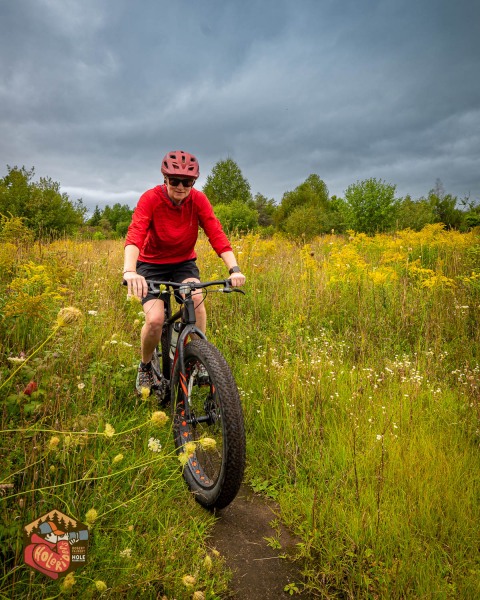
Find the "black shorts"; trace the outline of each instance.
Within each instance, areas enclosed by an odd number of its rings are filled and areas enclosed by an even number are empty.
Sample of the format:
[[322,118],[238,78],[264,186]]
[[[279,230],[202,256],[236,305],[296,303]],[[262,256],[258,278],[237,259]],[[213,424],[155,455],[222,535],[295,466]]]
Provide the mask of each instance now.
[[[195,259],[173,264],[157,264],[137,261],[136,272],[147,279],[161,281],[171,281],[181,283],[189,278],[194,279],[200,279],[200,274]],[[142,299],[142,304],[152,299],[156,299],[157,296],[149,292],[146,297]]]

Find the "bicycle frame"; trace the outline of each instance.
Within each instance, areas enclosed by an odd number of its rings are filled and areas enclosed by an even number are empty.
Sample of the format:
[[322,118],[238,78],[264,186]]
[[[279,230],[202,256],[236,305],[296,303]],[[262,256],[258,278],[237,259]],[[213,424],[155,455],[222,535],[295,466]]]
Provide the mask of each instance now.
[[[242,290],[230,286],[230,280],[220,280],[202,283],[190,282],[181,283],[162,281],[147,280],[150,291],[158,296],[164,303],[164,310],[165,318],[163,327],[166,331],[166,338],[163,342],[169,348],[171,343],[172,331],[175,322],[180,320],[181,326],[173,359],[168,358],[168,365],[163,364],[167,359],[168,352],[162,352],[162,368],[164,377],[171,381],[174,370],[178,362],[179,377],[184,398],[188,400],[188,391],[185,385],[186,379],[184,357],[185,339],[193,334],[202,339],[207,339],[205,334],[196,326],[195,304],[192,295],[195,290],[201,290],[214,285],[224,285],[222,291],[226,293],[237,292],[244,294]],[[170,298],[173,292],[172,290],[176,290],[183,296],[181,308],[173,314],[171,309]],[[186,416],[189,420],[189,411],[188,402],[185,402]],[[167,289],[162,291],[162,285]]]
[[[178,455],[182,455],[183,477],[199,503],[207,509],[224,508],[235,498],[241,485],[245,469],[246,447],[244,423],[241,401],[232,371],[220,351],[208,341],[205,335],[196,325],[195,292],[203,294],[199,297],[203,301],[207,292],[197,292],[213,285],[223,287],[212,291],[224,292],[243,291],[232,287],[229,280],[205,282],[189,282],[183,283],[147,281],[151,293],[164,302],[164,321],[161,334],[160,345],[156,348],[153,359],[154,367],[159,373],[161,353],[161,374],[165,378],[164,385],[158,387],[158,399],[164,407],[171,401],[174,440]],[[171,296],[174,292],[182,305],[178,311],[173,308]],[[172,332],[178,330],[178,339],[172,356]]]
[[180,374],[185,372],[184,357],[184,351],[185,339],[192,333],[203,339],[207,339],[205,335],[196,325],[196,317],[195,313],[194,302],[191,296],[191,289],[189,288],[190,292],[183,302],[183,307],[172,315],[171,313],[170,298],[164,300],[165,312],[165,318],[164,327],[168,327],[167,342],[169,346],[171,342],[172,331],[174,323],[180,319],[181,327],[178,337],[174,356],[169,367],[170,374],[172,374],[177,362],[179,363]]

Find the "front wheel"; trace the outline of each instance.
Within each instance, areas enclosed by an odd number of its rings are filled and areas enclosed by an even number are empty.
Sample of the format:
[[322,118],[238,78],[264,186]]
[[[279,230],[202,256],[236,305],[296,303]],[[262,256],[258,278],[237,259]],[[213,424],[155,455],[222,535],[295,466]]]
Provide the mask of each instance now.
[[177,362],[173,378],[172,389],[175,395],[174,412],[174,435],[177,451],[184,454],[184,477],[196,500],[203,506],[210,509],[226,507],[236,496],[243,478],[245,466],[245,435],[242,409],[237,387],[229,366],[219,351],[207,340],[192,340],[186,345],[184,354],[185,374],[180,374]]

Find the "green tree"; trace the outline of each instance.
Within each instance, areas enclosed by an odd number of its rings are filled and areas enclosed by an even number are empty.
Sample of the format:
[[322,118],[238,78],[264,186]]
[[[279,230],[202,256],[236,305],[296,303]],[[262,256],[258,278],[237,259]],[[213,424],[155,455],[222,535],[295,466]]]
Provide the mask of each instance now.
[[469,195],[461,200],[460,204],[462,205],[464,213],[464,221],[467,228],[471,228],[480,226],[480,203],[470,200]]
[[102,214],[97,204],[94,211],[92,215],[88,221],[87,224],[91,226],[98,226],[99,223],[101,218],[102,218]]
[[339,230],[343,219],[342,214],[339,209],[340,204],[334,196],[330,201],[328,189],[324,181],[316,174],[311,174],[305,181],[292,191],[288,191],[283,195],[281,203],[275,214],[275,221],[278,228],[294,236],[305,236],[309,238],[329,232],[333,229]]
[[306,206],[299,206],[289,215],[283,224],[283,228],[285,232],[295,237],[301,237],[306,240],[310,240],[324,231],[325,227],[325,224],[323,220],[325,213],[320,211],[312,205],[308,205]]
[[213,205],[226,204],[230,204],[234,202],[238,202],[250,205],[252,204],[252,197],[249,183],[243,176],[241,171],[237,164],[230,158],[225,160],[221,160],[213,167],[212,172],[207,178],[203,190]]
[[107,205],[104,209],[102,213],[101,217],[109,221],[112,230],[116,230],[119,223],[127,221],[130,223],[133,212],[128,205],[121,205],[120,203],[116,203],[111,207]]
[[305,181],[292,191],[285,192],[283,196],[278,210],[276,214],[276,221],[282,229],[282,224],[297,208],[302,207],[311,206],[322,212],[327,212],[329,202],[328,193],[328,189],[326,185],[317,174],[311,174]]
[[395,185],[389,184],[375,178],[371,178],[356,183],[349,186],[345,192],[345,205],[347,226],[355,231],[370,234],[388,230],[394,227],[397,212],[398,202],[395,198]]
[[434,222],[441,222],[449,229],[462,227],[464,216],[461,210],[457,208],[458,197],[447,194],[441,181],[437,179],[434,188],[429,193],[427,199],[431,207],[434,214]]
[[271,226],[274,222],[275,213],[278,208],[273,198],[269,199],[261,194],[257,193],[254,198],[254,207],[258,214],[258,224],[263,227]]
[[397,213],[396,228],[400,230],[409,228],[415,231],[420,231],[424,226],[435,222],[435,214],[431,203],[423,197],[415,201],[408,195],[399,201]]
[[121,221],[116,224],[116,228],[115,229],[117,236],[123,238],[126,236],[128,228],[130,224],[131,220],[127,220],[129,221]]
[[220,204],[215,207],[215,214],[220,221],[224,229],[228,232],[235,231],[240,233],[244,233],[253,229],[258,226],[258,214],[256,210],[250,207],[241,201],[236,200],[228,204]]
[[83,224],[86,210],[81,200],[72,202],[65,193],[60,193],[60,184],[51,180],[51,178],[40,178],[39,182],[33,182],[34,169],[28,170],[21,168],[7,166],[8,172],[6,176],[0,180],[0,213],[24,218],[29,228],[33,230],[37,237],[44,235],[54,235],[66,233],[71,233]]

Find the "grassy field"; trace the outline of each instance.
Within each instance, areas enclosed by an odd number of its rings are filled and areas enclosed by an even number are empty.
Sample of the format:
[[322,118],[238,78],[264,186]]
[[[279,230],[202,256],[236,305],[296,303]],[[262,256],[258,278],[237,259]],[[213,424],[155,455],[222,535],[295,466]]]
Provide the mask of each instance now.
[[[458,234],[432,225],[421,232],[403,231],[391,236],[326,236],[306,245],[251,235],[234,240],[235,252],[248,278],[247,297],[212,295],[208,296],[209,336],[231,363],[243,398],[248,438],[248,480],[254,488],[278,501],[280,518],[301,537],[296,558],[304,576],[295,586],[323,598],[480,598],[480,486],[479,482],[480,404],[480,233]],[[123,243],[67,241],[33,245],[11,240],[0,244],[1,379],[2,435],[1,453],[0,598],[51,598],[70,593],[75,597],[224,598],[229,574],[221,557],[208,545],[213,516],[199,507],[186,491],[171,440],[170,419],[164,426],[153,401],[138,399],[133,392],[141,318],[140,304],[127,300],[120,284]],[[91,544],[87,566],[59,584],[22,565],[22,527],[55,508],[90,525]],[[222,264],[203,239],[197,245],[203,279],[223,277]],[[78,308],[81,316],[72,311],[58,315],[61,307]]]

